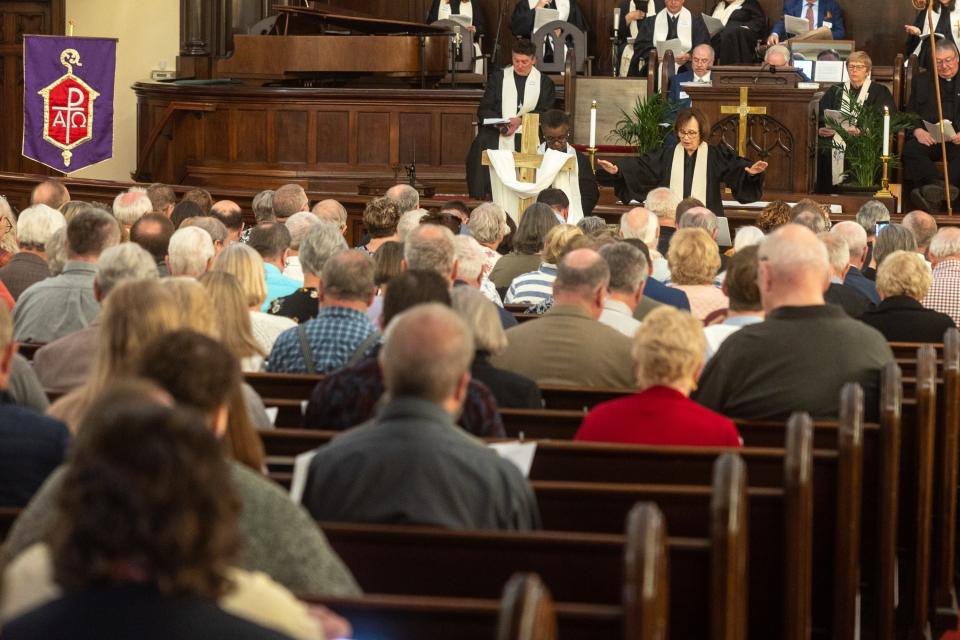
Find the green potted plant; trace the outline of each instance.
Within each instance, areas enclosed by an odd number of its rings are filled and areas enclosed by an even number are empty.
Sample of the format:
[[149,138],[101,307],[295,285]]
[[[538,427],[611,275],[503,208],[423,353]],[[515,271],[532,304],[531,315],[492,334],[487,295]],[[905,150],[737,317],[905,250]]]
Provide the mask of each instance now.
[[[843,101],[849,106],[843,118],[825,118],[825,125],[833,130],[843,143],[838,142],[835,137],[821,139],[821,145],[829,149],[843,151],[845,168],[843,183],[837,186],[840,190],[875,191],[879,186],[882,168],[883,124],[884,113],[880,107],[859,103],[855,94],[849,87],[845,87]],[[890,114],[890,132],[892,137],[915,121],[916,115],[896,112]],[[899,159],[891,148],[890,167],[898,166]]]
[[625,144],[635,147],[637,155],[641,155],[662,145],[671,128],[671,124],[676,116],[678,106],[672,103],[662,94],[657,93],[650,97],[638,96],[636,100],[632,111],[628,113],[621,108],[622,118],[615,124],[615,129],[608,134],[608,139],[619,140]]

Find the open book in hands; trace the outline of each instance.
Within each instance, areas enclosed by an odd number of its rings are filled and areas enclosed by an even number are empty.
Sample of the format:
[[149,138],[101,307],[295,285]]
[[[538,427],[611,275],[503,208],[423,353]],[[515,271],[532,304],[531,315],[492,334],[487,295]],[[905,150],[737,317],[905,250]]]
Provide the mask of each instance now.
[[943,122],[943,137],[941,137],[939,123],[931,123],[925,120],[923,124],[928,133],[933,137],[936,143],[940,143],[945,139],[949,140],[956,135],[954,128],[950,120],[944,119]]
[[672,51],[675,59],[687,52],[679,38],[676,38],[655,43],[659,60],[662,60],[667,51]]
[[845,129],[855,126],[855,122],[851,115],[838,110],[826,109],[824,112],[824,119],[828,127],[835,128],[835,125],[839,125]]

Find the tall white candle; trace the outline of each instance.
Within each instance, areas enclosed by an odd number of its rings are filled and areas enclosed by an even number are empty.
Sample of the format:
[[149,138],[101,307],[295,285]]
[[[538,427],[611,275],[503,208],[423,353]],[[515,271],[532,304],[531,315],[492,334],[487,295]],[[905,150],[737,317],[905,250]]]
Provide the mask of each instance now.
[[885,106],[884,108],[883,131],[883,137],[882,156],[889,156],[890,123],[890,118],[889,107]]
[[597,100],[592,101],[590,116],[590,124],[589,147],[596,147],[596,131],[597,109]]
[[619,29],[620,9],[619,7],[613,9],[613,26],[614,36],[617,37]]

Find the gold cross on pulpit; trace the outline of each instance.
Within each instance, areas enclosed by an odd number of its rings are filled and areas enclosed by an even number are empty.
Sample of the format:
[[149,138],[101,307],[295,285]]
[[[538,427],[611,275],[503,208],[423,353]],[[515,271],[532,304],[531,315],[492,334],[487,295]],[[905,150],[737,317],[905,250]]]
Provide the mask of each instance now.
[[[521,151],[513,153],[514,163],[517,170],[517,179],[522,182],[531,183],[536,183],[536,170],[542,165],[543,155],[538,153],[539,141],[539,113],[527,113],[522,116]],[[517,220],[519,220],[525,210],[536,200],[532,196],[520,199]],[[577,168],[575,156],[571,156],[562,167],[560,171],[573,171]],[[482,165],[490,166],[487,150],[482,153]]]
[[753,107],[748,104],[748,87],[742,86],[740,89],[740,101],[739,105],[733,105],[721,106],[720,110],[721,114],[736,114],[739,116],[738,135],[738,155],[742,157],[746,157],[746,144],[748,128],[748,115],[765,115],[767,111],[766,107]]

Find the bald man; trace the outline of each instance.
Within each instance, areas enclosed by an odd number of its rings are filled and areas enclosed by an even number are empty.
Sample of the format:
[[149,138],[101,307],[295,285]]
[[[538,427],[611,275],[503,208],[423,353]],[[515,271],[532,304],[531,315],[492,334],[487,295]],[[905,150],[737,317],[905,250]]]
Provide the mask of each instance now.
[[214,203],[211,208],[211,215],[222,223],[227,229],[227,238],[225,244],[230,244],[239,241],[244,229],[244,225],[241,208],[236,202],[229,200],[221,200]]
[[71,200],[68,189],[61,181],[54,179],[48,179],[36,185],[31,194],[30,205],[45,204],[51,208],[58,209]]
[[553,287],[554,303],[551,309],[539,319],[521,324],[507,331],[508,347],[492,360],[493,364],[531,378],[541,384],[628,388],[634,386],[631,340],[616,330],[598,321],[605,305],[610,278],[610,270],[605,260],[593,249],[578,249],[569,253],[561,259]]
[[934,217],[928,213],[920,210],[915,210],[906,214],[902,221],[903,226],[910,230],[916,240],[917,248],[917,252],[924,256],[929,265],[928,254],[929,246],[931,241],[938,231],[937,223]]
[[453,529],[534,529],[540,522],[535,496],[517,467],[456,427],[454,421],[463,407],[471,378],[469,367],[474,354],[474,341],[465,323],[450,309],[436,302],[416,306],[391,320],[379,358],[387,399],[374,420],[348,431],[320,449],[311,462],[302,502],[315,519],[356,522],[420,524]]
[[313,206],[312,213],[322,221],[329,222],[337,225],[340,229],[342,234],[346,235],[348,215],[346,210],[343,205],[336,200],[330,199],[326,199],[320,201]]
[[759,248],[758,283],[766,320],[742,329],[727,339],[704,369],[694,400],[733,419],[786,419],[793,411],[807,411],[816,419],[837,419],[839,412],[840,389],[848,382],[858,382],[864,390],[866,419],[877,419],[880,371],[894,356],[882,334],[847,315],[840,307],[824,304],[824,293],[830,282],[831,271],[826,248],[808,228],[788,223],[765,238]]

